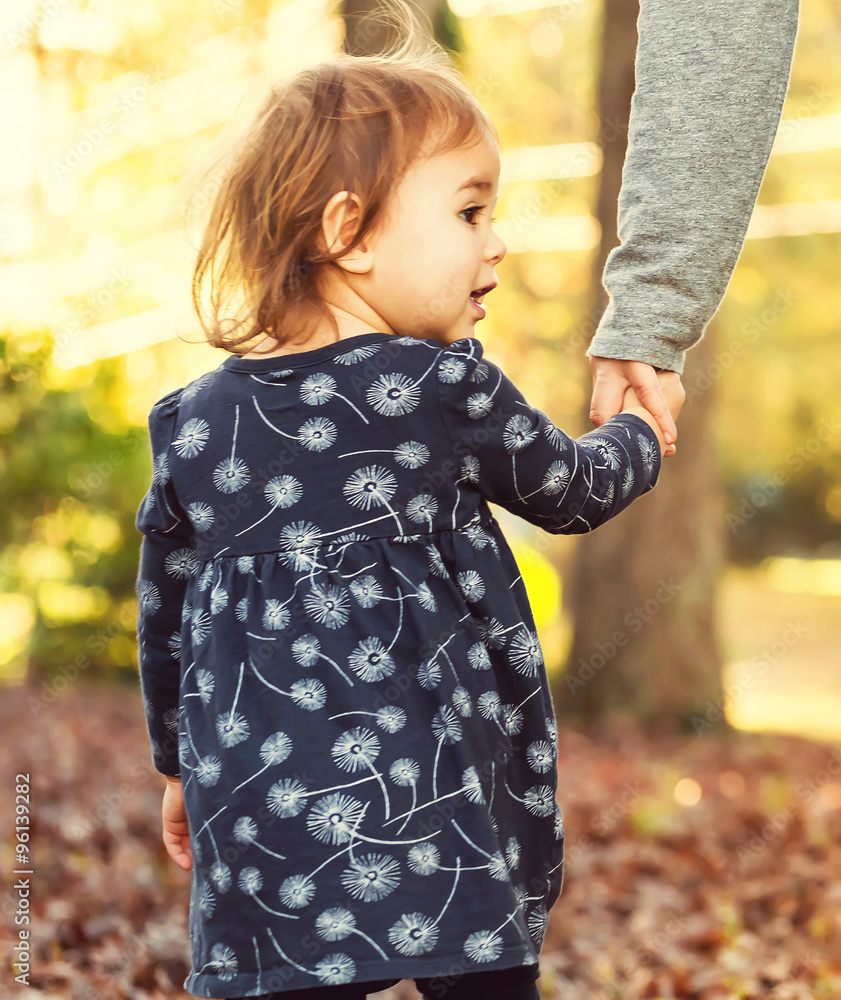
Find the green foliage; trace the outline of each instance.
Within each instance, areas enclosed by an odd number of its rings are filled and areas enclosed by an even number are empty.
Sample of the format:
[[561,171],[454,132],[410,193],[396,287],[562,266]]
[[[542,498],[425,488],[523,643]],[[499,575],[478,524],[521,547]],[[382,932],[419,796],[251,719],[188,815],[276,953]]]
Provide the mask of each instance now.
[[108,428],[94,415],[123,391],[122,362],[109,360],[73,374],[85,387],[60,385],[62,376],[49,365],[53,339],[46,333],[33,333],[26,339],[0,336],[0,393],[4,402],[0,452],[3,474],[0,480],[0,541],[3,594],[0,598],[0,676],[8,680],[22,677],[28,652],[34,676],[45,677],[61,666],[65,675],[71,671],[134,666],[134,590],[139,540],[134,524],[135,510],[148,482],[149,464],[145,429],[120,423],[116,406]]
[[432,19],[432,25],[434,37],[440,44],[454,53],[463,52],[465,44],[460,19],[452,12],[447,3],[443,0],[434,9]]

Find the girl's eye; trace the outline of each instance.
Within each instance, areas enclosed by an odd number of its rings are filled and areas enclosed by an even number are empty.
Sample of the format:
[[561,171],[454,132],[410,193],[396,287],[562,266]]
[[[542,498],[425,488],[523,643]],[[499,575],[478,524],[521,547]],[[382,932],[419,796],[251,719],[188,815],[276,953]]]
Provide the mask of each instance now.
[[[481,212],[484,206],[473,206],[463,210],[458,214],[463,217],[467,213],[477,213]],[[475,214],[468,219],[465,219],[465,221],[472,225],[476,225],[475,218]]]

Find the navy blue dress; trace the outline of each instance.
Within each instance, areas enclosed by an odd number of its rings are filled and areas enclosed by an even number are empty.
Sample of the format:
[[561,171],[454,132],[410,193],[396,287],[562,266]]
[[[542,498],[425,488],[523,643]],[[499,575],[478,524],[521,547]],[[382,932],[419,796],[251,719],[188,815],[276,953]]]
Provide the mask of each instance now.
[[155,768],[182,777],[193,857],[189,920],[193,966],[183,985],[193,996],[233,997],[357,981],[427,977],[537,963],[551,908],[563,886],[564,825],[555,796],[557,730],[544,662],[522,577],[488,501],[552,533],[586,533],[608,520],[656,485],[661,459],[657,438],[643,419],[623,413],[574,441],[529,403],[473,337],[452,344],[373,331],[306,352],[256,360],[230,356],[211,372],[160,399],[149,416],[154,478],[136,516],[143,539],[137,589],[140,678]]

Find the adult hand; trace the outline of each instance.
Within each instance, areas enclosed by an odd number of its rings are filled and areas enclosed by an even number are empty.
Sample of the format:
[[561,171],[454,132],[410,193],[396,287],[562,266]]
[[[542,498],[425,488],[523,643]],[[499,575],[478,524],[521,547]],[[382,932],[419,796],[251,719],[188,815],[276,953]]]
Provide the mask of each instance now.
[[167,852],[176,863],[185,870],[192,869],[192,855],[190,846],[188,822],[184,805],[183,788],[180,780],[168,777],[162,804],[163,839]]
[[629,386],[633,388],[641,404],[656,420],[666,442],[664,457],[674,455],[676,451],[677,428],[670,412],[658,378],[658,370],[651,365],[643,362],[590,356],[589,360],[593,379],[593,390],[589,415],[593,424],[597,427],[622,410],[625,391]]
[[[649,410],[642,406],[633,387],[629,385],[625,388],[622,413],[633,413],[648,424],[657,436],[662,456],[666,457],[674,452],[674,446],[668,451],[660,426]],[[675,420],[679,414],[685,399],[685,391],[678,373],[671,371],[658,371],[658,379],[672,417]]]

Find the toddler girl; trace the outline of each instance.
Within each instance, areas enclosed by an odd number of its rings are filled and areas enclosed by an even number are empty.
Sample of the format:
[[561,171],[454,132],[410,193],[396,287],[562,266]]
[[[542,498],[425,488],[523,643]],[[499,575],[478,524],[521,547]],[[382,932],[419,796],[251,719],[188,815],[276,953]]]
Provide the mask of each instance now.
[[[492,227],[500,164],[496,130],[457,74],[441,58],[410,43],[390,57],[336,57],[271,89],[215,200],[194,275],[194,297],[211,280],[210,341],[230,354],[216,369],[159,400],[149,418],[154,474],[136,521],[144,535],[138,583],[140,675],[155,768],[167,776],[163,814],[166,849],[191,875],[189,926],[193,966],[183,985],[194,996],[356,1000],[410,977],[427,999],[535,1000],[540,946],[563,881],[564,825],[556,794],[556,727],[544,661],[522,578],[489,501],[554,534],[591,532],[656,485],[664,442],[653,419],[629,391],[625,411],[575,441],[529,403],[474,337],[506,248]],[[675,416],[683,399],[677,374],[660,377]],[[234,322],[221,313],[235,295],[241,310]]]

